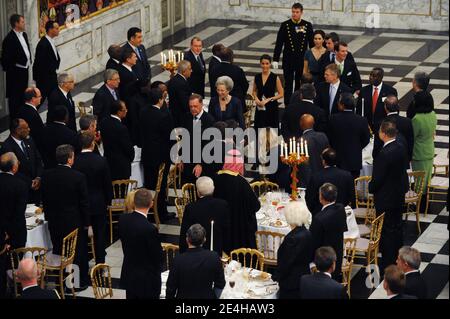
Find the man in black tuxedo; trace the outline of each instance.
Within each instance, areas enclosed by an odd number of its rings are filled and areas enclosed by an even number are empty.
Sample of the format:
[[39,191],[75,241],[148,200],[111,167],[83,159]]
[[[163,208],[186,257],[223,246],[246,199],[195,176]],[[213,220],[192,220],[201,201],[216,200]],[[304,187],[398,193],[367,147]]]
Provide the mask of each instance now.
[[33,67],[33,78],[36,82],[36,86],[40,89],[44,100],[58,87],[57,72],[60,66],[61,60],[60,56],[55,44],[55,39],[59,34],[59,25],[57,22],[49,20],[45,25],[46,35],[41,38],[36,47],[35,60]]
[[384,71],[381,67],[373,68],[369,76],[369,85],[365,86],[362,88],[358,98],[358,103],[356,113],[364,116],[367,120],[373,132],[377,132],[381,122],[386,116],[384,104],[385,100],[388,95],[393,95],[397,96],[397,90],[384,82],[383,83]]
[[417,297],[409,295],[404,292],[406,284],[406,277],[404,272],[398,267],[394,265],[390,265],[385,269],[384,274],[383,288],[384,288],[387,294],[387,299],[417,299]]
[[324,112],[321,108],[314,104],[314,100],[316,95],[314,86],[311,84],[302,84],[299,91],[300,95],[298,100],[288,105],[283,115],[281,126],[281,131],[285,140],[295,137],[297,139],[302,135],[302,131],[300,127],[300,119],[302,115],[309,114],[313,116],[315,124],[314,125],[314,131],[325,132],[327,119]]
[[40,195],[39,191],[40,185],[40,180],[43,170],[43,165],[41,156],[34,143],[33,139],[29,137],[30,130],[28,125],[23,119],[14,119],[11,124],[10,130],[11,134],[4,142],[0,150],[0,155],[9,152],[13,152],[16,156],[20,163],[19,169],[16,175],[26,183],[29,194],[27,197],[30,203],[40,204]]
[[341,41],[336,45],[335,50],[336,54],[335,63],[338,67],[340,71],[340,80],[344,83],[351,88],[353,93],[359,94],[362,86],[362,83],[359,71],[355,62],[352,58],[347,59],[348,55],[348,47],[347,43]]
[[206,230],[201,224],[194,224],[187,230],[186,235],[182,234],[180,236],[187,242],[189,249],[184,253],[175,258],[167,280],[166,293],[166,299],[217,299],[217,290],[222,290],[226,283],[224,275],[224,270],[217,252],[204,249],[202,246],[206,240]]
[[355,101],[351,93],[342,93],[339,99],[338,107],[340,112],[331,116],[328,126],[328,134],[331,146],[337,151],[338,167],[349,171],[354,179],[359,178],[362,167],[362,151],[370,143],[370,133],[369,126],[366,119],[354,113]]
[[315,252],[314,262],[318,271],[316,273],[309,275],[303,275],[300,280],[300,299],[349,299],[344,286],[332,278],[332,274],[335,272],[337,265],[337,257],[333,247],[320,247]]
[[146,49],[143,44],[143,37],[142,30],[135,27],[133,27],[128,30],[127,35],[128,42],[123,46],[123,49],[129,49],[136,53],[137,59],[136,63],[133,67],[133,71],[142,83],[142,85],[146,85],[147,83],[151,82],[151,70],[150,66],[146,52]]
[[317,93],[315,101],[315,104],[322,108],[326,114],[327,120],[332,116],[330,115],[337,113],[338,109],[337,105],[339,100],[340,95],[345,92],[352,93],[352,90],[344,83],[339,79],[339,67],[335,64],[329,64],[325,69],[325,82],[321,83],[317,86]]
[[[203,101],[201,95],[194,94],[189,98],[189,102],[190,113],[185,114],[182,120],[182,126],[189,134],[189,136],[182,135],[182,139],[181,143],[182,149],[182,178],[184,183],[193,183],[199,177],[205,175],[211,177],[212,174],[211,169],[213,165],[207,164],[204,160],[202,153],[203,147],[210,141],[205,141],[201,139],[203,131],[213,126],[214,120],[210,114],[203,110]],[[186,148],[189,148],[189,157],[186,156]]]
[[100,122],[105,118],[110,116],[110,108],[111,104],[115,101],[120,100],[119,87],[120,83],[120,79],[119,72],[114,69],[107,69],[104,73],[104,84],[99,88],[94,97],[92,102],[94,115],[96,115],[99,122]]
[[96,264],[104,263],[106,254],[105,250],[106,246],[105,240],[106,220],[107,207],[111,204],[112,194],[112,183],[108,164],[105,158],[98,154],[94,153],[95,143],[95,135],[90,132],[84,132],[81,136],[80,141],[82,152],[76,156],[73,168],[86,176],[88,190],[90,219],[92,227],[94,239],[94,247],[96,258]]
[[309,114],[303,114],[300,119],[300,127],[303,132],[300,141],[303,140],[307,142],[307,147],[309,152],[309,158],[308,162],[300,166],[299,171],[300,179],[300,183],[301,187],[306,187],[309,183],[311,176],[317,173],[323,169],[323,163],[322,165],[321,155],[324,150],[329,147],[329,142],[327,137],[324,133],[315,131],[314,126],[315,122],[313,116]]
[[80,290],[86,289],[89,282],[88,274],[89,268],[88,262],[87,239],[88,233],[92,235],[92,229],[90,219],[88,189],[85,175],[76,170],[72,169],[75,155],[74,148],[70,145],[59,145],[55,151],[56,155],[57,167],[44,172],[41,182],[43,208],[45,212],[45,217],[48,222],[48,226],[53,247],[53,254],[61,256],[63,239],[74,230],[78,228],[78,234],[74,264],[78,265],[80,272]]
[[343,248],[344,232],[348,231],[347,224],[347,218],[344,206],[342,204],[336,203],[338,190],[336,186],[330,183],[326,183],[319,188],[319,200],[322,206],[321,211],[316,214],[313,219],[310,230],[313,236],[314,250],[323,246],[331,246],[336,253],[337,257],[336,264],[336,268],[332,275],[335,280],[341,281],[342,277],[342,269],[341,269],[343,254]]
[[99,146],[102,142],[101,139],[101,135],[99,131],[97,131],[97,124],[98,124],[96,116],[91,114],[87,114],[80,117],[79,120],[80,131],[77,134],[78,142],[76,150],[76,155],[80,154],[82,150],[81,142],[81,138],[84,133],[88,132],[94,136],[94,148],[93,152],[96,154],[101,155],[99,150]]
[[159,168],[162,163],[165,163],[165,168],[158,200],[158,210],[161,220],[167,220],[167,214],[166,192],[167,176],[171,164],[170,157],[170,152],[172,144],[170,137],[173,127],[173,123],[171,115],[167,112],[161,110],[164,100],[162,92],[158,87],[150,91],[147,97],[148,101],[151,106],[146,106],[142,108],[139,118],[139,125],[140,137],[142,144],[142,152],[141,159],[144,169],[144,185],[147,189],[156,190]]
[[146,189],[139,189],[135,194],[134,198],[135,212],[128,214],[123,214],[120,219],[119,224],[119,236],[122,243],[122,248],[124,256],[120,280],[121,287],[126,290],[126,299],[159,299],[161,291],[161,275],[163,260],[163,252],[158,234],[157,228],[147,220],[147,215],[149,210],[152,205],[152,196],[150,191]]
[[23,103],[23,94],[28,85],[29,77],[29,69],[32,63],[32,59],[31,52],[27,35],[25,31],[25,21],[23,15],[13,14],[10,18],[10,23],[12,30],[7,34],[2,43],[2,53],[0,61],[4,72],[6,72],[6,98],[8,98],[8,102],[10,121],[17,117],[17,113]]
[[77,130],[76,124],[75,109],[75,104],[72,98],[71,92],[74,88],[75,84],[75,81],[73,76],[67,73],[62,73],[58,75],[58,87],[52,92],[48,98],[48,110],[46,124],[48,124],[55,121],[55,108],[58,106],[65,106],[68,112],[68,116],[67,127],[71,129],[76,132]]
[[47,124],[44,130],[44,138],[45,142],[43,155],[44,165],[46,169],[53,168],[57,165],[55,157],[55,152],[56,148],[60,145],[67,144],[72,145],[76,150],[78,147],[78,140],[76,131],[72,130],[67,126],[68,116],[68,112],[65,106],[58,105],[54,109],[53,113],[54,121]]
[[124,102],[120,101],[114,101],[111,105],[111,115],[103,120],[100,124],[100,130],[102,134],[104,149],[104,155],[108,162],[111,173],[112,180],[122,180],[129,179],[131,175],[131,163],[133,162],[135,155],[134,147],[127,128],[122,123],[127,113],[127,108]]
[[354,201],[355,195],[353,178],[349,172],[337,167],[337,155],[335,150],[331,148],[326,148],[321,155],[324,169],[314,174],[313,174],[306,191],[306,201],[308,208],[313,215],[317,214],[322,209],[322,205],[319,200],[319,190],[322,185],[326,183],[330,183],[336,186],[338,191],[336,202],[343,205],[345,207]]
[[[398,131],[398,139],[403,145],[407,151],[408,156],[408,160],[407,167],[409,168],[410,161],[411,163],[414,144],[414,133],[411,119],[399,115],[399,104],[397,96],[393,95],[387,95],[385,102],[385,111],[387,114],[386,118],[395,123]],[[382,148],[383,144],[377,134],[375,134],[374,143],[373,158],[377,157],[378,154]]]
[[120,59],[121,61],[122,49],[118,44],[113,44],[109,46],[108,51],[107,51],[110,58],[107,62],[105,69],[105,70],[109,69],[113,69],[117,71],[119,71],[119,67],[121,64]]
[[20,109],[18,113],[17,118],[21,118],[27,122],[30,128],[30,135],[33,139],[39,151],[42,153],[44,146],[45,140],[44,142],[43,134],[45,126],[41,117],[39,114],[38,109],[41,104],[42,96],[40,90],[36,88],[27,88],[24,95],[25,103]]
[[233,63],[234,55],[233,51],[229,48],[224,48],[221,52],[221,63],[211,71],[210,83],[211,89],[211,97],[217,96],[216,85],[217,79],[222,76],[226,76],[230,77],[233,81],[234,85],[232,91],[231,89],[230,95],[235,97],[241,100],[243,106],[245,104],[245,98],[248,91],[249,85],[245,73],[242,68],[234,64]]
[[214,189],[214,182],[210,177],[204,176],[196,180],[198,201],[187,205],[185,209],[180,231],[180,240],[179,244],[181,253],[185,252],[188,248],[188,244],[185,239],[185,234],[190,227],[195,224],[200,224],[206,231],[206,239],[204,244],[204,248],[210,250],[211,240],[211,222],[214,221],[213,249],[220,257],[223,252],[229,253],[230,216],[231,216],[230,208],[227,201],[213,197]]
[[[27,239],[27,233],[25,217],[25,213],[28,195],[28,186],[16,175],[19,169],[19,161],[12,151],[4,154],[0,158],[0,201],[2,206],[0,219],[3,223],[0,227],[6,232],[1,234],[3,241],[5,238],[5,233],[7,234],[5,243],[9,245],[11,249],[13,249],[25,247]],[[2,245],[0,251],[3,250],[4,245]]]
[[205,97],[205,86],[206,64],[202,53],[203,47],[203,43],[201,39],[195,36],[191,41],[190,50],[185,53],[185,59],[191,63],[192,73],[188,80],[188,82],[193,92],[202,96]]
[[222,54],[222,52],[225,47],[223,44],[219,43],[213,46],[211,50],[212,50],[212,56],[210,59],[208,69],[208,78],[210,82],[211,92],[215,85],[216,84],[211,84],[210,80],[212,76],[212,72],[214,68],[220,65],[221,61],[222,61],[220,57]]
[[406,294],[417,297],[419,299],[428,299],[428,289],[427,284],[420,272],[421,257],[420,253],[417,249],[407,246],[405,246],[399,249],[398,257],[396,263],[398,267],[405,273],[406,281],[404,292]]
[[16,275],[17,280],[21,283],[22,289],[20,299],[25,300],[51,300],[60,299],[60,297],[56,290],[46,290],[41,288],[38,284],[38,279],[41,275],[39,270],[37,264],[33,258],[24,258],[19,263]]
[[192,67],[189,61],[183,60],[178,65],[178,73],[170,79],[167,85],[168,89],[170,108],[171,113],[173,118],[175,127],[179,127],[184,116],[184,114],[189,112],[189,99],[193,92],[191,87],[188,81],[192,73]]
[[379,132],[379,136],[385,145],[374,160],[372,179],[369,185],[369,192],[374,195],[374,202],[377,215],[385,213],[380,245],[380,251],[382,256],[381,271],[390,265],[395,264],[398,251],[403,246],[403,223],[402,216],[405,200],[405,193],[407,192],[409,183],[405,164],[407,160],[407,154],[405,149],[401,143],[397,140],[397,130],[394,122],[384,120],[381,124]]

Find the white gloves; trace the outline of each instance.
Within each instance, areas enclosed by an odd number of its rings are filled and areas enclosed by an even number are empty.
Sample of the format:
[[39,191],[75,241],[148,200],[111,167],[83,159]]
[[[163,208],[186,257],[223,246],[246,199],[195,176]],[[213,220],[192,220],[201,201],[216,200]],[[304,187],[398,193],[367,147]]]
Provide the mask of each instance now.
[[279,63],[275,61],[273,61],[272,64],[273,69],[278,69],[279,65]]

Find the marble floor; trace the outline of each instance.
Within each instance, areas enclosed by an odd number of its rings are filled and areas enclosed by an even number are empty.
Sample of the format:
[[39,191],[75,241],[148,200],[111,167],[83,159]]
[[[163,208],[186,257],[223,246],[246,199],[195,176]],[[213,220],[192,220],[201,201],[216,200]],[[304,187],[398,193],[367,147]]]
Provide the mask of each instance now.
[[[444,32],[410,32],[402,30],[377,30],[345,27],[323,26],[314,26],[323,30],[337,32],[349,45],[349,50],[353,53],[362,76],[363,83],[367,84],[370,71],[374,66],[382,66],[385,71],[385,82],[394,86],[398,91],[403,113],[412,98],[411,83],[413,75],[417,70],[423,70],[431,74],[430,89],[435,101],[435,106],[438,117],[438,128],[435,142],[436,148],[436,161],[448,162],[447,155],[449,147],[449,35]],[[168,38],[160,45],[148,49],[148,54],[152,69],[153,80],[167,81],[170,76],[159,67],[159,51],[172,48],[178,50],[187,49],[191,38],[195,35],[204,40],[205,59],[209,59],[212,45],[219,42],[231,47],[235,54],[235,62],[245,70],[248,80],[252,82],[255,75],[259,70],[259,57],[264,53],[272,54],[278,28],[278,24],[235,21],[208,20],[194,28],[183,30]],[[423,262],[421,268],[423,275],[429,286],[429,298],[449,299],[448,277],[449,273],[449,233],[447,229],[448,213],[441,204],[432,204],[428,216],[421,215],[422,234],[418,235],[415,219],[410,217],[409,221],[405,222],[404,233],[404,243],[420,250]],[[368,287],[366,280],[368,276],[363,267],[357,267],[354,271],[352,279],[352,299],[385,298],[381,283],[374,283],[374,288]],[[123,257],[120,240],[106,249],[108,254],[106,261],[112,268],[112,273],[115,299],[125,298],[124,290],[119,289],[120,271]],[[98,74],[76,85],[74,100],[79,101],[90,102],[96,91],[102,84],[102,75]],[[179,243],[179,227],[175,221],[169,225],[161,225],[161,238],[163,242]],[[93,292],[91,288],[81,293],[77,297],[93,298]],[[255,171],[247,170],[246,177],[250,180],[259,177]],[[171,190],[169,211],[175,212],[173,201],[175,195]],[[0,142],[9,135],[6,131],[0,134]],[[207,82],[207,97],[211,91]],[[42,115],[44,119],[47,111],[43,110]],[[282,74],[282,70],[274,70],[278,74]]]

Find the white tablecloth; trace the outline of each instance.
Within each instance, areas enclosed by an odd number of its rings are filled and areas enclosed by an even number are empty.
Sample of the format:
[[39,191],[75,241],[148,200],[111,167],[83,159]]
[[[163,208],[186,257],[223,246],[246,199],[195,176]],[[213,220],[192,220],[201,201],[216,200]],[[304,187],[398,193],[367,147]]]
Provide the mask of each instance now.
[[135,146],[135,158],[131,166],[131,175],[130,179],[132,180],[136,180],[138,183],[138,188],[143,187],[144,185],[143,180],[144,182],[143,173],[143,167],[141,164],[141,149]]
[[[31,229],[28,229],[32,226],[36,225],[36,219],[45,220],[45,217],[43,214],[27,218],[26,217],[27,231],[27,238],[26,247],[42,247],[51,250],[52,248],[52,244],[48,228],[48,223],[46,220],[43,224],[35,226]],[[37,207],[33,205],[28,205],[26,212],[28,214],[32,214],[36,211]]]
[[[271,278],[264,280],[256,278],[262,272],[252,269],[244,269],[246,268],[235,271],[230,277],[225,271],[225,276],[226,284],[221,294],[220,299],[276,299],[279,288],[278,283],[274,282]],[[166,285],[169,274],[169,270],[161,274],[162,285],[160,298],[164,299],[166,295]],[[233,278],[235,283],[234,289],[229,284],[231,278]],[[243,272],[247,272],[248,276]]]

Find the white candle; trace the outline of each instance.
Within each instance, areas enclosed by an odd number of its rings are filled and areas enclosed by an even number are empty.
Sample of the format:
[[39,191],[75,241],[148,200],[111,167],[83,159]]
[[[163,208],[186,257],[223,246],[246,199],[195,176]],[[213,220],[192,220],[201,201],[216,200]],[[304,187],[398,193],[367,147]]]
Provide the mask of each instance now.
[[211,239],[210,246],[210,250],[213,251],[213,241],[214,225],[214,220],[212,220],[211,223]]
[[168,64],[167,63],[167,57],[165,53],[163,54],[164,60],[164,65]]
[[164,63],[163,56],[163,52],[160,53],[161,58],[161,62],[162,66],[164,64],[163,61]]
[[308,144],[306,140],[305,141],[305,156],[308,157],[309,157]]
[[304,151],[304,142],[303,138],[301,138],[300,143],[301,147],[300,154],[304,155],[305,154]]
[[297,155],[298,158],[300,154],[300,145],[297,141],[297,153],[298,157]]
[[281,141],[281,152],[280,156],[283,157],[284,157],[283,151],[284,151],[283,143],[285,142]]
[[181,60],[181,53],[182,52],[178,51],[178,55],[179,63]]
[[285,152],[285,156],[287,159],[288,156],[287,143],[284,144]]
[[362,109],[361,114],[364,118],[364,107],[365,109],[364,104],[364,98],[362,98]]
[[184,60],[184,53],[182,51],[181,56],[181,60]]

